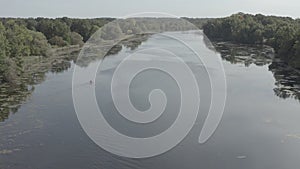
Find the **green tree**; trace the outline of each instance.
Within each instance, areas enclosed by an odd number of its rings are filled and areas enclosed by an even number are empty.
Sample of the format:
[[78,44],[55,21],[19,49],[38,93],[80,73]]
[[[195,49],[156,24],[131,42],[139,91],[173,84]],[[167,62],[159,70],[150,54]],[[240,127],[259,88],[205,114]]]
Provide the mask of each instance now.
[[6,55],[6,51],[7,41],[5,35],[5,30],[6,32],[5,28],[1,22],[0,23],[0,57],[4,57]]
[[11,20],[7,22],[6,37],[6,38],[8,42],[7,49],[7,55],[11,57],[29,56],[30,54],[30,44],[32,40],[32,37],[28,29],[24,26],[20,26],[15,23],[15,21]]
[[228,41],[232,41],[237,43],[254,44],[264,44],[269,45],[275,49],[277,56],[281,58],[295,67],[300,68],[300,44],[299,46],[300,38],[300,19],[295,20],[291,18],[287,17],[264,16],[260,14],[255,16],[253,15],[238,13],[226,18],[216,19],[209,21],[203,26],[204,32],[210,39],[215,40]]
[[30,31],[30,33],[32,37],[32,41],[30,43],[30,47],[31,55],[42,56],[46,56],[47,52],[48,51],[50,47],[46,38],[41,32]]
[[6,31],[5,28],[1,22],[0,23],[0,83],[3,82],[8,82],[14,84],[16,83],[17,77],[17,71],[18,69],[14,61],[7,56],[6,53],[8,42],[5,36],[6,35]]
[[71,32],[70,37],[70,44],[73,45],[78,45],[82,46],[84,44],[83,39],[83,37],[79,34],[75,32]]
[[55,36],[53,37],[49,40],[49,42],[52,46],[53,45],[60,47],[66,46],[67,44],[66,40],[65,42],[63,38],[58,36]]
[[6,44],[5,29],[2,23],[0,21],[0,82],[4,80],[4,74],[7,69],[7,65],[5,63],[7,58],[6,55]]
[[92,25],[91,24],[88,20],[84,19],[85,20],[77,20],[73,21],[70,30],[71,28],[71,31],[79,33],[83,38],[84,41],[86,41],[90,38],[91,34],[90,30],[92,29]]
[[69,26],[65,23],[56,19],[50,19],[38,18],[39,22],[37,26],[37,31],[42,32],[47,38],[49,40],[54,37],[56,36],[61,37],[66,41],[68,41],[70,30]]
[[101,37],[105,40],[114,40],[122,37],[123,33],[118,23],[112,23],[114,22],[110,23],[101,29]]

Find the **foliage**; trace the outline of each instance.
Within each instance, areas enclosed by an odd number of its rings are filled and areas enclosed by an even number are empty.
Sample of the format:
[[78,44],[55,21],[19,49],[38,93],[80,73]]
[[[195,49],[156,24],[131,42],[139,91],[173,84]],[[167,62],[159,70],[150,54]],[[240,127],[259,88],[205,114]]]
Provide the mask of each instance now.
[[58,36],[64,38],[65,40],[67,39],[67,35],[70,31],[70,29],[67,24],[58,20],[53,19],[43,19],[39,18],[37,19],[41,21],[37,23],[37,31],[39,31],[43,33],[47,38],[48,39],[50,39],[56,36]]
[[70,26],[70,30],[79,34],[83,37],[83,40],[84,42],[88,40],[91,36],[94,33],[101,27],[105,24],[113,20],[114,19],[108,18],[104,18],[102,19],[73,19],[73,20]]
[[6,50],[7,42],[5,34],[5,28],[1,22],[0,25],[0,58],[4,57],[6,54]]
[[4,74],[7,69],[8,68],[6,63],[7,59],[6,54],[6,41],[7,43],[5,35],[5,29],[2,23],[0,23],[0,82],[2,81],[1,79],[5,80],[4,79]]
[[[264,16],[260,14],[256,15],[245,14],[243,13],[239,13],[233,15],[229,17],[210,20],[206,23],[203,27],[204,32],[210,39],[220,41],[230,41],[238,43],[247,44],[265,44],[270,46],[274,48],[277,55],[288,63],[292,63],[291,65],[297,68],[300,68],[299,59],[300,61],[300,47],[299,42],[300,28],[300,24],[299,20],[295,20],[291,18],[287,17]],[[299,64],[295,64],[296,61]]]
[[82,46],[84,44],[83,39],[83,38],[79,33],[75,32],[71,32],[70,37],[70,44],[73,45],[78,45]]
[[30,34],[32,38],[32,40],[30,44],[31,55],[40,56],[46,56],[47,52],[50,47],[46,38],[41,32],[29,31]]
[[30,34],[28,29],[25,28],[25,26],[16,24],[13,20],[10,20],[10,21],[6,23],[6,38],[8,42],[7,45],[6,53],[8,56],[15,57],[22,56],[26,56],[30,55],[30,43],[32,40],[32,38]]
[[15,79],[23,72],[23,57],[35,55],[36,56],[46,56],[51,45],[61,47],[69,45],[83,45],[83,40],[85,41],[102,26],[113,19],[109,18],[91,19],[74,19],[65,17],[63,18],[52,19],[46,18],[30,18],[26,19],[20,18],[0,18],[0,82],[8,82],[15,83]]
[[62,47],[67,45],[67,42],[65,41],[64,40],[62,37],[58,36],[53,36],[55,37],[52,37],[49,41],[50,44],[55,46]]

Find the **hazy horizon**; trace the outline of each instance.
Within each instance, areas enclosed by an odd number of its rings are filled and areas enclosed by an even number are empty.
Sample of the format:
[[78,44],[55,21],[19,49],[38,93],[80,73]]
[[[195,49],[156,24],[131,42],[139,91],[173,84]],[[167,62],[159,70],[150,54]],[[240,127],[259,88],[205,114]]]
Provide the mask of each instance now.
[[56,18],[60,17],[81,18],[100,18],[104,17],[119,18],[137,13],[152,12],[161,12],[181,17],[202,18],[212,18],[229,16],[229,15],[240,12],[254,14],[259,14],[281,16],[286,16],[294,18],[300,18],[300,2],[295,0],[278,1],[266,0],[246,0],[242,2],[238,0],[223,1],[217,0],[204,1],[202,0],[168,0],[160,1],[156,0],[148,1],[140,1],[136,0],[122,1],[112,0],[108,1],[96,0],[76,1],[66,0],[2,0],[0,8],[0,17],[19,17],[23,18],[32,17],[41,17]]

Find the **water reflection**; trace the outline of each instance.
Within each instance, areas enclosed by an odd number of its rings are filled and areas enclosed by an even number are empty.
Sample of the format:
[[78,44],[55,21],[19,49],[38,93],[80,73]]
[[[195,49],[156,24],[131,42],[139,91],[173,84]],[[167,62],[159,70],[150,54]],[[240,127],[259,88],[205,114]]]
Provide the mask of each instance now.
[[[71,67],[71,62],[77,63],[76,62],[79,50],[79,48],[72,48],[68,49],[64,49],[56,51],[53,55],[55,56],[48,58],[37,58],[33,57],[28,60],[29,64],[25,64],[24,72],[21,76],[18,84],[7,84],[9,83],[0,84],[0,97],[1,95],[0,104],[0,122],[1,122],[8,118],[11,113],[17,112],[19,108],[31,95],[35,88],[34,86],[41,83],[45,80],[46,74],[47,72],[56,73],[61,73],[67,70]],[[110,49],[106,56],[118,54],[124,47],[134,51],[138,46],[139,46],[145,41],[146,41],[151,34],[139,34],[123,40]],[[85,60],[85,65],[88,65],[96,59],[92,59],[90,60]]]
[[217,51],[220,52],[221,56],[224,60],[228,61],[233,64],[241,63],[248,67],[252,64],[254,64],[258,66],[262,66],[271,63],[274,57],[274,51],[271,47],[265,46],[259,46],[241,45],[229,43],[223,43],[214,43],[214,45]]
[[[271,47],[265,46],[255,46],[235,44],[223,42],[214,42],[212,45],[217,52],[220,52],[222,58],[232,64],[242,64],[247,67],[248,67],[252,64],[259,66],[269,65],[269,69],[273,74],[276,81],[274,91],[277,96],[284,99],[289,98],[300,100],[300,71],[294,69],[283,63],[280,59],[274,58],[274,51]],[[44,81],[47,72],[55,73],[59,73],[63,72],[71,67],[71,61],[76,62],[78,50],[59,52],[57,57],[51,58],[36,58],[32,60],[30,64],[25,67],[25,71],[28,72],[22,75],[18,84],[0,84],[0,122],[8,118],[11,113],[17,112],[22,103],[29,97],[34,90],[34,85],[38,84]],[[123,40],[110,49],[106,56],[118,54],[124,47],[130,50],[136,50],[143,42],[147,41],[151,34],[139,34]],[[87,65],[98,59],[92,58],[89,60],[85,60],[84,64],[78,63],[81,66]],[[205,44],[211,49],[214,49],[209,44]]]
[[1,122],[7,119],[11,113],[17,112],[20,107],[31,95],[35,88],[34,86],[41,83],[45,80],[47,72],[58,73],[62,72],[70,68],[71,64],[70,62],[76,59],[78,53],[78,49],[66,49],[63,51],[56,52],[53,57],[44,58],[40,57],[30,57],[26,58],[25,62],[28,62],[24,66],[24,73],[21,74],[17,82],[13,84],[6,83],[0,84],[0,122]]
[[132,51],[136,49],[152,35],[150,34],[138,34],[123,40],[118,43],[111,48],[105,56],[114,55],[118,54],[123,48],[124,47]]
[[252,64],[259,66],[269,65],[269,69],[273,74],[276,81],[275,84],[276,87],[273,89],[276,95],[277,96],[284,99],[288,98],[292,98],[300,100],[300,71],[290,67],[285,64],[284,62],[277,58],[276,59],[274,51],[271,47],[265,46],[255,46],[235,44],[222,42],[216,42],[212,44],[218,52],[220,52],[222,58],[227,61],[233,64],[242,64],[247,67],[248,67]]
[[[107,57],[105,56],[115,55],[119,53],[123,48],[127,48],[130,50],[134,50],[137,48],[144,42],[153,34],[149,33],[144,33],[142,34],[138,34],[132,35],[128,37],[113,45],[111,44],[112,42],[107,41],[107,46],[102,46],[91,40],[86,43],[82,50],[85,54],[85,57],[78,58],[75,63],[79,66],[82,67],[87,67],[90,63],[95,62],[101,59],[103,59],[102,56]],[[104,54],[103,53],[104,51],[108,51]],[[99,53],[96,56],[95,53]]]
[[270,71],[272,71],[275,79],[276,79],[276,88],[273,89],[276,95],[281,98],[285,99],[288,98],[292,98],[296,99],[300,101],[300,71],[290,67],[285,64],[279,60],[274,60],[270,66],[269,67]]
[[[198,137],[206,115],[201,113],[193,129],[185,140],[175,149],[158,157],[140,160],[124,158],[112,155],[98,147],[90,140],[82,130],[73,107],[71,83],[72,79],[72,68],[65,72],[57,75],[43,73],[48,71],[56,72],[56,68],[46,66],[38,69],[34,75],[33,84],[42,82],[48,76],[47,81],[42,85],[36,86],[36,90],[32,97],[32,102],[25,104],[18,110],[18,114],[4,123],[0,123],[0,168],[30,169],[35,168],[62,168],[86,169],[99,168],[145,168],[149,169],[164,168],[228,168],[235,169],[242,168],[246,169],[261,168],[297,168],[299,164],[299,136],[300,126],[298,120],[300,118],[298,101],[290,100],[283,101],[274,95],[272,89],[274,81],[272,73],[268,69],[268,65],[275,76],[276,80],[287,86],[292,86],[293,77],[289,76],[293,73],[279,67],[271,56],[261,56],[265,51],[257,47],[258,52],[254,51],[255,47],[244,46],[244,50],[239,45],[235,49],[231,46],[228,52],[221,52],[228,77],[228,98],[224,115],[221,125],[211,140],[203,145],[198,145]],[[158,45],[172,45],[179,51],[183,50],[169,41],[163,41],[159,38],[149,38],[140,48]],[[146,78],[152,88],[152,77],[146,75],[137,80],[133,85],[137,86],[139,82],[147,83]],[[130,47],[119,44],[113,53],[121,51],[131,54]],[[203,94],[204,100],[200,99],[205,109],[209,108],[210,98]],[[52,60],[57,67],[61,66],[68,69],[66,62]],[[133,101],[136,105],[143,106],[145,101],[137,97]],[[99,86],[95,92],[102,96],[103,101],[111,102],[101,92]],[[165,123],[156,126],[153,130],[158,131],[163,130]],[[140,91],[144,88],[134,88],[133,92],[143,95]],[[190,61],[188,53],[182,52],[186,60]],[[121,55],[117,55],[106,59],[112,61]],[[253,65],[246,69],[245,60]],[[114,124],[123,126],[121,121],[116,120]],[[101,102],[100,106],[107,107],[106,102]],[[14,112],[20,107],[16,107],[10,111]],[[135,132],[133,129],[123,133]],[[27,85],[24,90],[32,89]],[[288,82],[280,79],[288,78]],[[254,48],[247,53],[248,48]],[[47,62],[41,60],[35,63]],[[200,80],[204,78],[197,74]],[[162,82],[156,78],[157,83]],[[65,71],[61,68],[58,72]],[[205,85],[202,89],[208,89]],[[165,84],[170,91],[169,85]],[[133,97],[138,96],[132,93]],[[96,96],[100,101],[101,97]],[[148,131],[140,134],[147,134]],[[169,106],[173,109],[177,107]],[[112,113],[107,110],[107,114]],[[174,94],[173,90],[169,93]],[[182,158],[184,156],[189,158]]]

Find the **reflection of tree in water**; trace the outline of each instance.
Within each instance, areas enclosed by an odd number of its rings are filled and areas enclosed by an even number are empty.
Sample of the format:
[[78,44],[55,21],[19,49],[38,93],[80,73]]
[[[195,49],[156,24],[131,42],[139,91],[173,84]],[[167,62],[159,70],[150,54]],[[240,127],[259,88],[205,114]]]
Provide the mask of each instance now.
[[0,105],[0,122],[3,121],[8,118],[9,114],[17,112],[18,108],[19,108],[21,103],[27,99],[33,91],[35,87],[31,86],[27,86],[23,84],[21,85],[16,85],[13,90],[10,88],[13,88],[9,85],[4,84],[0,87],[1,89],[0,94],[1,96]]
[[[24,70],[25,73],[21,75],[20,80],[17,84],[7,84],[9,83],[0,84],[0,122],[8,118],[11,113],[17,112],[22,103],[26,101],[31,95],[34,90],[34,85],[42,83],[45,79],[47,72],[60,73],[67,70],[71,67],[71,61],[75,61],[78,55],[78,51],[70,52],[58,51],[59,56],[55,56],[52,58],[39,58],[28,61],[30,63],[25,66]],[[122,41],[117,44],[108,52],[106,56],[116,54],[121,51],[123,47],[128,48],[131,50],[134,50],[145,41],[147,40],[150,34],[142,34],[140,35],[135,35]]]
[[88,41],[85,47],[83,47],[81,56],[75,61],[76,65],[80,66],[81,67],[87,67],[90,63],[101,60],[104,57],[111,55],[115,55],[119,53],[123,48],[127,48],[130,50],[134,50],[137,48],[153,34],[140,34],[132,35],[121,40],[115,44],[111,45],[113,44],[111,42],[107,42],[108,45],[102,45],[106,43],[104,43],[100,45],[95,42],[95,44],[94,45],[92,41],[90,45]]
[[218,42],[220,43],[215,43],[213,44],[217,51],[221,53],[221,58],[233,64],[235,64],[239,63],[243,64],[247,67],[251,65],[252,64],[254,64],[258,66],[262,66],[271,63],[274,56],[274,52],[272,48],[267,46],[255,46],[243,45],[228,43],[224,43]]
[[[183,19],[175,18],[147,18],[140,17],[136,18],[132,18],[122,19],[115,20],[105,25],[91,36],[91,38],[86,42],[76,63],[79,66],[84,67],[88,66],[91,62],[103,59],[105,56],[118,53],[124,47],[134,50],[138,46],[145,40],[146,40],[148,35],[165,32],[178,31],[197,30],[198,28],[194,25]],[[198,24],[203,23],[199,20]]]
[[51,70],[49,70],[53,73],[60,73],[64,71],[69,69],[71,66],[71,64],[69,60],[55,60],[51,63],[52,67],[51,65]]
[[138,47],[144,42],[147,40],[148,40],[148,39],[151,34],[138,34],[140,35],[135,35],[134,37],[127,39],[124,40],[120,43],[127,48],[131,49],[129,50],[134,50]]
[[123,47],[127,48],[131,50],[134,50],[138,48],[141,44],[147,40],[148,40],[149,36],[151,36],[151,34],[136,34],[138,35],[134,35],[121,41],[117,44],[112,47],[108,52],[106,55],[106,56],[118,54],[123,48]]
[[123,48],[123,47],[127,48],[131,50],[134,50],[140,46],[144,41],[148,40],[148,39],[151,34],[138,34],[136,35],[132,35],[134,36],[125,39],[120,42],[112,47],[107,53],[106,56],[118,54]]
[[50,71],[53,73],[58,73],[66,70],[70,68],[71,64],[70,62],[76,57],[78,53],[69,53],[67,52],[62,55],[45,58],[39,58],[31,59],[35,57],[33,57],[27,62],[30,64],[25,64],[24,69],[24,73],[19,77],[18,82],[14,84],[4,83],[0,84],[0,122],[8,118],[11,113],[17,112],[22,103],[26,101],[28,97],[30,97],[35,88],[34,87],[35,85],[40,83],[44,81],[46,76],[46,73]]
[[242,45],[227,43],[223,43],[219,42],[217,43],[213,43],[213,45],[218,52],[220,52],[222,59],[223,59],[233,64],[239,64],[237,63],[243,64],[247,67],[252,64],[259,66],[270,64],[268,69],[273,72],[274,77],[276,81],[275,83],[276,87],[273,90],[277,96],[284,99],[288,98],[292,98],[300,100],[300,71],[295,69],[288,66],[282,61],[274,56],[274,52],[273,49],[267,46],[256,46]]
[[281,98],[285,99],[288,98],[293,98],[299,100],[300,100],[300,74],[299,70],[295,70],[295,69],[288,66],[279,60],[274,60],[272,64],[269,67],[270,71],[272,71],[275,79],[276,79],[276,84],[275,82],[276,87],[274,89],[275,94]]

